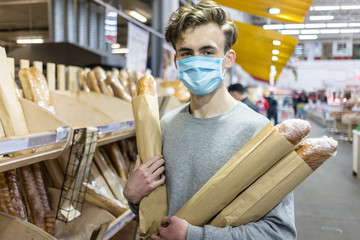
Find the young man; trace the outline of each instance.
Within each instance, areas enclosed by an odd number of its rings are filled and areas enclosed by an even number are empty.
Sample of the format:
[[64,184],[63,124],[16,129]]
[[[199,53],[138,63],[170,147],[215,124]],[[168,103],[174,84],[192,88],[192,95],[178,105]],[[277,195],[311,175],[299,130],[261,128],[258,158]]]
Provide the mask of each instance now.
[[241,84],[237,83],[235,84],[233,84],[228,87],[228,90],[231,96],[237,100],[242,102],[255,111],[258,112],[258,108],[257,107],[254,103],[250,101],[248,97],[247,92]]
[[[163,155],[153,157],[136,169],[128,181],[124,190],[124,194],[131,204],[132,209],[136,212],[136,205],[145,196],[158,186],[164,183],[164,158],[166,162],[166,177],[169,211],[169,216],[164,218],[157,234],[150,237],[154,240],[217,239],[255,239],[259,240],[280,239],[288,240],[296,239],[296,232],[294,220],[293,195],[289,195],[270,212],[259,221],[236,227],[219,228],[207,225],[203,227],[193,226],[183,219],[173,216],[224,164],[269,122],[265,117],[253,111],[244,104],[234,99],[227,91],[223,78],[225,71],[233,65],[235,60],[235,53],[231,48],[237,37],[237,30],[235,25],[227,20],[227,15],[219,6],[212,2],[201,2],[197,5],[180,7],[171,17],[166,32],[166,40],[172,44],[176,51],[175,59],[179,78],[189,89],[191,93],[191,102],[167,114],[161,122],[163,141]],[[162,176],[160,180],[156,180],[157,176]]]

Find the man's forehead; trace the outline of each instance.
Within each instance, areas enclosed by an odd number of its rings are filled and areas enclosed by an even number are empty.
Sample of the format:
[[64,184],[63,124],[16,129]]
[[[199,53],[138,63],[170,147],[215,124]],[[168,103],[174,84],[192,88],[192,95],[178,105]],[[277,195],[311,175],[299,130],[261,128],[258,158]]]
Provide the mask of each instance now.
[[205,46],[211,46],[215,48],[222,48],[225,43],[225,38],[220,28],[217,24],[213,23],[206,24],[190,28],[186,30],[180,35],[178,40],[176,43],[176,49],[185,48],[189,48],[195,50],[197,50]]

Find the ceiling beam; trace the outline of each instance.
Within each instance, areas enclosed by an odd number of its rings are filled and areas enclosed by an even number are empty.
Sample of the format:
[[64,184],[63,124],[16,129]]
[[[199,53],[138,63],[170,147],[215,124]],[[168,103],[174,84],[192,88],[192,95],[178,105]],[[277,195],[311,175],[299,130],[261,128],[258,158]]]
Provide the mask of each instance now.
[[49,2],[46,0],[13,0],[15,1],[10,1],[0,2],[0,6],[19,5],[34,4],[41,3],[45,3]]

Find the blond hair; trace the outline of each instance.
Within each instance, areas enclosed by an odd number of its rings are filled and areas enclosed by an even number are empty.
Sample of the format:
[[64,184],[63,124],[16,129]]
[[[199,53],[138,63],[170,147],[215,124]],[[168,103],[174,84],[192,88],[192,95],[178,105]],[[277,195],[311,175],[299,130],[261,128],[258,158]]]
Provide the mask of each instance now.
[[201,25],[209,23],[216,23],[221,29],[224,35],[225,39],[225,46],[224,53],[231,49],[232,45],[236,42],[238,31],[236,25],[232,22],[227,20],[227,14],[219,5],[212,1],[202,1],[196,5],[188,6],[182,6],[170,16],[169,22],[165,32],[165,37],[167,42],[171,43],[175,50],[176,49],[175,45],[178,39],[182,38],[182,34],[188,29]]

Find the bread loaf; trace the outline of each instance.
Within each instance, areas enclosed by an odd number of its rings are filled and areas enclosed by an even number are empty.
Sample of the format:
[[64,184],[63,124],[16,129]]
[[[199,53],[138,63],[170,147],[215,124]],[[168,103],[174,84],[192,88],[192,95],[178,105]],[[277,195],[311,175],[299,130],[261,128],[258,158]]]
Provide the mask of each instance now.
[[297,145],[296,150],[297,154],[309,165],[311,169],[315,171],[316,169],[337,151],[338,142],[331,138],[325,136],[320,138],[314,138],[306,139],[302,141]]
[[29,69],[25,68],[23,69],[21,69],[18,74],[22,88],[24,94],[26,99],[31,100],[29,101],[34,101],[33,90],[34,89],[36,88],[36,82],[34,76],[33,77]]
[[52,211],[47,211],[49,212],[45,212],[45,227],[46,233],[47,231],[50,235],[54,235],[55,233],[55,217],[56,217],[54,212]]
[[130,95],[128,84],[129,85],[127,72],[125,70],[121,70],[119,73],[119,80],[121,84],[124,88],[124,89],[131,97],[131,93]]
[[275,129],[279,131],[288,141],[294,145],[296,145],[304,138],[308,135],[311,129],[310,123],[307,121],[299,119],[289,119],[275,126]]
[[102,208],[108,211],[116,217],[120,216],[126,209],[127,207],[126,205],[114,199],[109,198],[105,196],[98,191],[95,187],[90,184],[85,184],[87,193],[85,197],[87,201],[92,203],[97,206]]
[[90,92],[90,88],[88,86],[87,79],[87,75],[84,69],[80,68],[78,71],[78,78],[81,80],[79,81],[80,89],[81,89],[86,92]]
[[120,150],[119,145],[118,147],[117,143],[113,143],[109,145],[109,150],[111,158],[111,159],[115,166],[118,174],[122,179],[126,180],[128,176],[128,173],[124,158],[123,157]]
[[25,197],[29,207],[28,211],[30,212],[30,220],[33,224],[46,231],[44,218],[45,216],[45,212],[43,207],[42,204],[41,198],[36,186],[36,182],[31,168],[30,166],[25,166],[19,169],[21,178],[22,185],[25,191]]
[[16,208],[11,200],[11,199],[9,190],[5,175],[2,171],[0,174],[0,211],[4,212],[13,216],[17,216]]
[[36,184],[36,187],[39,193],[40,198],[42,203],[43,209],[44,207],[45,212],[50,212],[51,210],[50,203],[47,191],[46,190],[45,182],[45,178],[42,167],[41,166],[39,163],[38,163],[31,165],[31,166],[34,176]]
[[20,217],[18,218],[26,219],[25,207],[21,196],[16,178],[16,171],[14,170],[10,170],[3,173],[5,174],[6,182],[7,182],[10,195],[10,197],[12,204],[14,207],[16,211],[16,216]]
[[105,81],[112,87],[113,91],[115,96],[120,98],[130,103],[131,103],[132,98],[131,97],[125,90],[123,86],[120,82],[116,77],[111,75],[112,74],[107,74]]
[[138,82],[138,89],[137,96],[147,94],[154,96],[156,96],[156,84],[154,78],[149,74],[145,74]]
[[95,75],[98,82],[99,87],[100,85],[101,92],[105,94],[110,96],[114,96],[114,95],[113,91],[109,89],[105,81],[106,77],[106,73],[105,72],[100,66],[94,68]]
[[92,70],[87,73],[87,80],[88,80],[87,82],[90,89],[92,91],[99,93],[101,93],[101,91],[98,84],[95,74],[93,70]]

